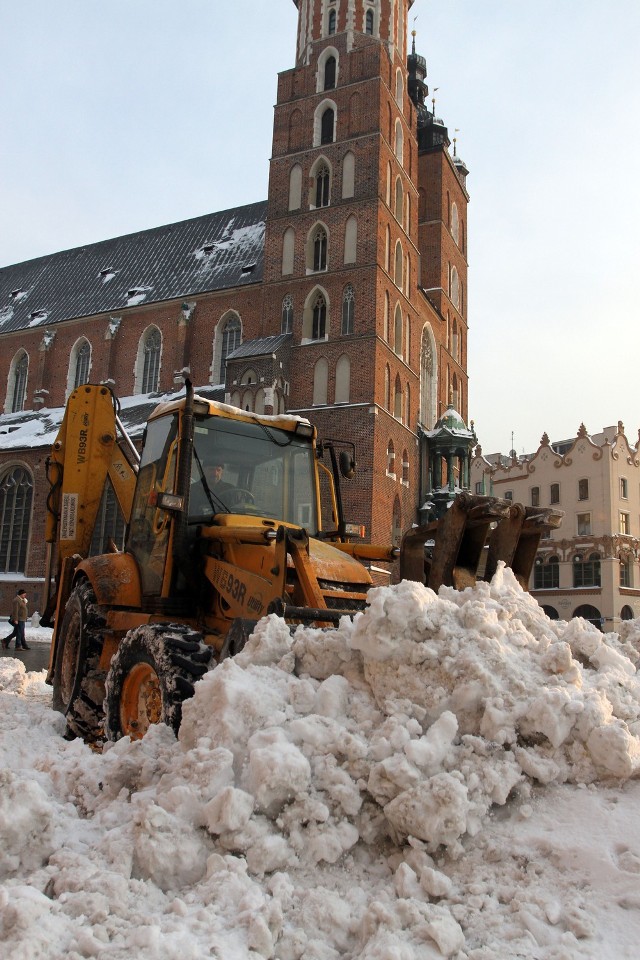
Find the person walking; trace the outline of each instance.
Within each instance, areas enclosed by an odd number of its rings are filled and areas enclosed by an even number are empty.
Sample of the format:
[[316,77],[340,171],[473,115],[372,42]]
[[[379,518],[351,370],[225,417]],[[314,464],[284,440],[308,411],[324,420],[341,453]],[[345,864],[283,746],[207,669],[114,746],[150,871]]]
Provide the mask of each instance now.
[[13,626],[13,632],[2,640],[5,649],[9,648],[11,639],[15,638],[15,646],[16,650],[22,649],[26,650],[30,649],[26,643],[25,634],[25,630],[28,613],[28,601],[26,591],[22,588],[17,594],[13,601],[11,619]]

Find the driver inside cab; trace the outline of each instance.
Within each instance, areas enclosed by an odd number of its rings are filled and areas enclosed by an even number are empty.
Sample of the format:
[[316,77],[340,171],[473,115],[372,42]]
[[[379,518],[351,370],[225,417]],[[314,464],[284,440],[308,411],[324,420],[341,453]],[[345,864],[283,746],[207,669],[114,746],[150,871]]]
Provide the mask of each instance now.
[[216,460],[208,464],[203,465],[204,482],[200,477],[192,483],[190,495],[190,505],[189,512],[192,517],[211,514],[212,507],[205,489],[205,482],[213,503],[214,512],[221,512],[229,509],[230,505],[224,497],[235,489],[232,485],[223,480],[224,464],[221,460]]

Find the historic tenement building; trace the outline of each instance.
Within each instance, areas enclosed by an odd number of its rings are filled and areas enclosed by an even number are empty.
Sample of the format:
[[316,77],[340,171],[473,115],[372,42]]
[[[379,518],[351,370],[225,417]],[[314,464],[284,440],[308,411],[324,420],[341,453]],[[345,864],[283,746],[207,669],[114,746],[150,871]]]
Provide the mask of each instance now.
[[[156,395],[180,389],[185,369],[200,392],[260,412],[287,411],[310,417],[322,435],[356,441],[359,472],[343,491],[350,518],[365,525],[368,539],[389,541],[417,519],[426,484],[426,434],[450,401],[467,419],[467,168],[451,149],[447,129],[428,107],[425,60],[406,44],[411,0],[294,0],[299,13],[294,67],[279,75],[268,200],[51,255],[0,269],[0,335],[4,413],[0,418],[0,590],[4,603],[17,582],[32,580],[35,597],[43,570],[44,462],[69,392],[82,382],[110,382],[123,402],[123,419],[138,434]],[[104,532],[113,523],[105,505]]]
[[567,620],[574,616],[583,616],[605,631],[617,631],[621,621],[637,618],[640,614],[640,434],[634,446],[626,437],[622,422],[615,427],[607,427],[599,434],[589,435],[583,424],[574,439],[552,443],[545,433],[535,454],[519,457],[484,456],[478,447],[471,468],[472,489],[479,493],[486,492],[534,506],[552,506],[565,512],[562,526],[541,542],[530,583],[531,591],[551,618]]

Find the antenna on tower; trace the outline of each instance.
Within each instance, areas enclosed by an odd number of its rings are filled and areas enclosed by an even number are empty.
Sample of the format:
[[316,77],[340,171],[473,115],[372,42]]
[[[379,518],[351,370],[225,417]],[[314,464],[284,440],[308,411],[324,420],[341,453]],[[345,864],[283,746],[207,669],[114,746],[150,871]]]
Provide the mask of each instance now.
[[[457,138],[454,135],[453,142],[453,156],[455,157],[457,156],[456,149]],[[460,128],[454,128],[454,133],[460,132]]]
[[[435,120],[435,106],[436,100],[435,95],[433,98],[432,96],[433,116]],[[439,89],[439,87],[434,87],[433,90],[434,95]]]

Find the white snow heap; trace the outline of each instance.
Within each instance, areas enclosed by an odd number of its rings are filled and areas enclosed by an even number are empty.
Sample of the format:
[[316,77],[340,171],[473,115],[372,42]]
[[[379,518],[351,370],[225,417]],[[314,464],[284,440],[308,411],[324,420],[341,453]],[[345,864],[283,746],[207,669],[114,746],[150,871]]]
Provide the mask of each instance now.
[[[459,593],[443,587],[439,596],[414,582],[372,589],[367,611],[329,631],[299,627],[293,635],[277,616],[262,620],[242,653],[205,674],[185,708],[178,742],[164,725],[152,729],[142,741],[110,744],[101,756],[60,738],[61,717],[42,713],[37,736],[22,745],[23,716],[8,714],[0,733],[3,745],[16,741],[0,815],[0,848],[8,898],[0,903],[0,936],[11,956],[191,959],[218,955],[230,960],[265,957],[280,960],[428,960],[442,956],[468,960],[604,958],[582,884],[563,878],[576,851],[561,855],[543,830],[522,853],[515,838],[493,840],[491,810],[505,806],[504,825],[518,820],[521,837],[534,813],[528,801],[572,783],[601,793],[640,775],[640,686],[636,672],[638,631],[628,626],[625,638],[600,633],[586,621],[552,622],[507,569],[500,568],[493,581]],[[635,884],[640,873],[640,833],[636,850],[630,837],[616,847],[616,862]],[[619,884],[609,906],[626,923],[640,901]],[[27,810],[17,830],[10,814],[21,795]],[[539,863],[553,873],[555,889],[542,888]],[[552,818],[572,817],[558,796]],[[8,672],[9,697],[23,705]],[[633,957],[620,948],[605,960]]]

